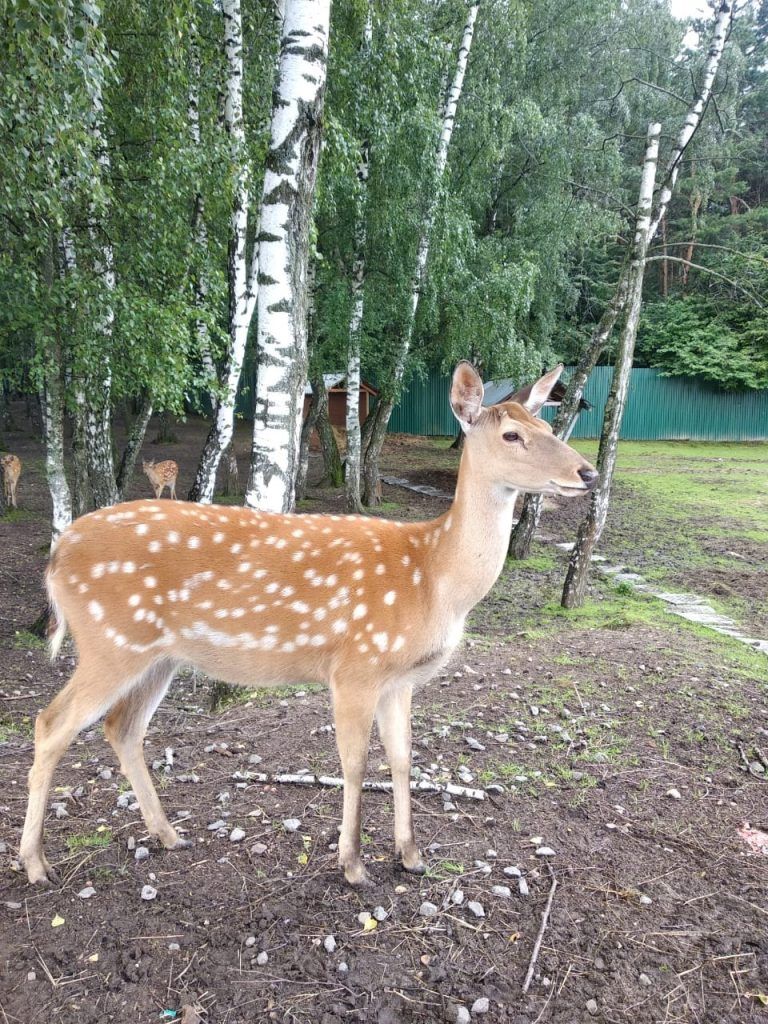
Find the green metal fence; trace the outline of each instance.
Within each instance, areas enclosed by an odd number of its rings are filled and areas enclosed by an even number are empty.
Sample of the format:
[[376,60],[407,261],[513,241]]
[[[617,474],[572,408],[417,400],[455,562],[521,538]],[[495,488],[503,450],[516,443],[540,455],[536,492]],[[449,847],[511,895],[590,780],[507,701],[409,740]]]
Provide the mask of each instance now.
[[[633,369],[621,434],[622,438],[633,440],[684,439],[718,441],[751,441],[768,439],[768,391],[722,391],[693,378],[663,376],[655,369]],[[425,435],[453,435],[457,428],[448,403],[450,377],[433,371],[426,380],[412,379],[391,416],[389,432]],[[605,404],[612,376],[612,367],[598,366],[592,373],[585,389],[585,397],[594,407],[582,412],[572,436],[576,438],[594,438],[600,435]],[[551,420],[555,411],[547,408],[544,415]],[[566,369],[564,379],[570,371]]]

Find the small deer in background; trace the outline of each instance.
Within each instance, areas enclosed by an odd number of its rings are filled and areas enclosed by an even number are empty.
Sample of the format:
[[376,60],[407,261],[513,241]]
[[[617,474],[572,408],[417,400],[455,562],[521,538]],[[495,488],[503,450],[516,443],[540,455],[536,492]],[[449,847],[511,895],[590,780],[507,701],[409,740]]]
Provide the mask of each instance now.
[[16,491],[17,485],[22,469],[22,464],[20,459],[16,456],[12,454],[7,454],[0,457],[0,466],[2,466],[5,502],[13,508],[17,508]]
[[460,641],[466,616],[494,584],[504,564],[517,490],[572,496],[587,494],[598,474],[575,450],[554,437],[548,424],[535,418],[563,367],[539,379],[525,399],[482,408],[483,384],[469,363],[461,363],[453,374],[451,406],[466,435],[454,501],[447,512],[433,521],[406,523],[362,516],[268,514],[237,507],[137,501],[103,509],[78,519],[61,535],[48,567],[47,586],[58,625],[51,644],[54,657],[69,627],[78,651],[78,666],[66,686],[36,720],[34,763],[29,775],[29,800],[20,851],[31,883],[55,877],[43,851],[43,828],[49,787],[58,761],[78,733],[106,714],[104,731],[138,800],[148,831],[170,850],[188,845],[166,817],[144,760],[143,740],[149,723],[179,665],[189,664],[217,679],[246,686],[318,681],[330,685],[344,782],[339,861],[350,884],[368,881],[361,856],[361,795],[372,724],[376,718],[393,778],[395,847],[406,871],[426,871],[412,827],[410,789],[412,689],[437,674]]
[[172,460],[166,460],[159,462],[142,460],[142,468],[153,488],[156,498],[161,498],[165,487],[169,487],[169,495],[171,499],[176,499],[175,486],[178,474],[178,464]]

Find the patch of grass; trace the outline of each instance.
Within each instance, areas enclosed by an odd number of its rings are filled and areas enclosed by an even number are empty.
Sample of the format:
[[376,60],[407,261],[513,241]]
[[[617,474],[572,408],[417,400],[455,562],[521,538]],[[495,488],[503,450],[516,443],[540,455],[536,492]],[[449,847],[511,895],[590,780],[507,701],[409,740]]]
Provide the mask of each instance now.
[[46,641],[27,630],[15,631],[13,645],[16,649],[45,649],[47,645]]
[[69,850],[73,852],[83,849],[92,849],[106,848],[112,841],[112,830],[104,827],[101,831],[97,830],[91,833],[86,833],[71,835],[67,837],[66,844]]
[[11,523],[29,521],[39,517],[37,513],[31,511],[23,508],[7,508],[5,512],[0,517],[0,521]]
[[0,714],[0,743],[7,742],[13,737],[31,737],[34,732],[34,728],[32,720],[28,715],[17,717],[13,716],[9,713]]
[[527,559],[521,561],[517,560],[507,560],[507,566],[513,571],[547,572],[556,568],[558,561],[555,555],[552,553],[544,552],[529,556]]

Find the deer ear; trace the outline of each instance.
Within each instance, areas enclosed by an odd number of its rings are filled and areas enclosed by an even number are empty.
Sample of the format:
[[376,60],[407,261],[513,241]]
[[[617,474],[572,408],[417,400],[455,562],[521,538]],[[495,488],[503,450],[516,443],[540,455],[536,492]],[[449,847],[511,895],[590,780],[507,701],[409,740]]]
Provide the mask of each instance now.
[[539,380],[515,393],[510,400],[515,401],[522,405],[532,414],[537,415],[549,397],[551,391],[557,382],[563,370],[563,364],[558,364],[553,370],[543,376]]
[[450,402],[452,410],[459,422],[463,431],[467,433],[477,420],[481,412],[484,389],[482,381],[472,365],[466,361],[461,361],[454,370],[450,395]]

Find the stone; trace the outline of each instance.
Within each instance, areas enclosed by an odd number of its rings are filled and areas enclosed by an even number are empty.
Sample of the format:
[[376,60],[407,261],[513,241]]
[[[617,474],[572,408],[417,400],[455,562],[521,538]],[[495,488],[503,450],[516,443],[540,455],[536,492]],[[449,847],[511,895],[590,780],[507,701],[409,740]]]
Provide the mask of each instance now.
[[433,903],[429,901],[424,901],[419,908],[419,914],[424,917],[430,918],[436,916],[440,909]]
[[179,952],[181,947],[179,943],[175,942],[170,942],[168,945],[169,952]]
[[217,831],[222,828],[226,826],[226,821],[223,819],[218,819],[207,826],[207,831]]
[[383,906],[377,906],[373,911],[373,916],[377,921],[382,922],[386,920],[389,915]]
[[372,916],[370,912],[366,911],[362,911],[357,915],[357,919],[360,924],[364,926],[370,920]]
[[255,945],[257,940],[255,936],[252,935],[247,937],[245,941],[245,945],[247,948],[251,948]]
[[147,884],[142,887],[141,894],[141,899],[147,901],[154,900],[157,896],[157,890],[152,886]]
[[349,969],[347,962],[340,962],[337,968],[337,972],[344,974],[348,973]]
[[467,905],[468,908],[473,915],[478,918],[485,918],[485,912],[483,906],[479,902],[475,901],[469,901]]
[[451,896],[451,900],[454,905],[460,906],[464,901],[464,893],[461,889],[456,889]]
[[128,851],[134,851],[136,847],[136,841],[134,836],[129,836],[127,839],[127,847]]
[[681,796],[680,792],[675,788],[671,788],[666,792],[666,796],[674,800],[680,800]]
[[650,977],[644,973],[640,973],[638,981],[643,985],[647,987],[652,986],[652,981]]
[[487,1013],[489,1009],[489,999],[486,997],[480,997],[472,1004],[471,1011],[471,1015],[481,1015]]
[[267,845],[261,842],[257,842],[250,847],[250,852],[259,855],[263,855],[267,850]]
[[518,867],[514,866],[508,866],[503,869],[503,873],[508,877],[520,878],[522,873]]
[[486,747],[475,738],[471,736],[464,737],[465,743],[469,746],[471,750],[478,751],[484,751]]
[[96,895],[96,891],[94,887],[88,886],[78,892],[78,897],[82,899],[89,899],[95,895]]
[[589,1014],[595,1016],[598,1012],[598,1005],[595,999],[589,999],[586,1004],[586,1008]]
[[555,856],[555,852],[551,847],[545,846],[538,846],[535,852],[537,857],[547,858]]
[[256,956],[256,961],[257,965],[262,966],[267,965],[269,957],[266,951],[262,951]]
[[466,1007],[462,1006],[452,1005],[446,1010],[445,1019],[454,1024],[469,1024],[470,1020],[470,1014]]
[[509,887],[502,885],[494,885],[491,890],[493,895],[503,898],[511,898],[511,891]]
[[654,902],[651,898],[644,894],[639,897],[639,903],[644,906],[649,906]]
[[145,860],[149,858],[150,852],[148,848],[144,846],[139,846],[135,849],[134,856],[135,860],[140,862]]
[[323,941],[323,945],[326,952],[330,954],[334,953],[337,947],[336,941],[333,935],[327,935]]
[[107,767],[98,772],[99,779],[106,781],[110,781],[113,777],[113,773],[111,768]]
[[519,892],[521,896],[529,896],[529,889],[528,885],[526,881],[522,876],[518,880],[518,884]]
[[294,818],[285,819],[282,823],[284,828],[287,832],[296,832],[301,826],[301,820]]
[[240,827],[235,827],[231,832],[229,836],[229,840],[234,843],[241,842],[245,838],[246,834],[245,830]]

